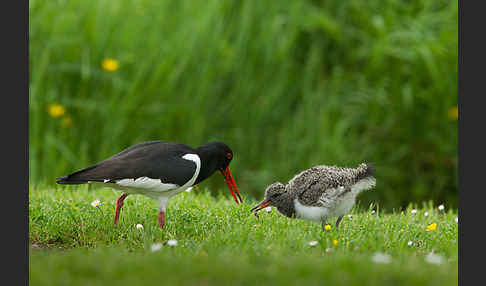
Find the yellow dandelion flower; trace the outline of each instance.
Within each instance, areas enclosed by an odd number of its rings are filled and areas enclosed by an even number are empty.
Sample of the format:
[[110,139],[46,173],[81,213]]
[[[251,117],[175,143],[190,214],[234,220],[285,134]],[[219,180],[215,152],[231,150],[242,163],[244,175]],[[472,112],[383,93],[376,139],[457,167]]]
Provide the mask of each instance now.
[[65,107],[59,104],[50,104],[48,107],[48,112],[51,117],[56,118],[61,116],[65,114],[66,110]]
[[448,112],[448,116],[450,120],[457,120],[458,118],[458,110],[457,106],[455,107],[450,108]]
[[338,240],[333,240],[333,245],[336,246],[338,245]]
[[63,128],[68,128],[72,125],[72,121],[71,117],[67,116],[68,117],[64,117],[62,120],[61,125]]
[[328,224],[324,226],[324,229],[327,231],[331,230],[331,225]]
[[433,224],[428,225],[426,229],[428,231],[435,231],[437,227],[437,224],[435,223],[431,223]]
[[107,71],[109,72],[113,72],[117,70],[119,67],[119,62],[116,60],[109,58],[107,58],[102,61],[102,68]]

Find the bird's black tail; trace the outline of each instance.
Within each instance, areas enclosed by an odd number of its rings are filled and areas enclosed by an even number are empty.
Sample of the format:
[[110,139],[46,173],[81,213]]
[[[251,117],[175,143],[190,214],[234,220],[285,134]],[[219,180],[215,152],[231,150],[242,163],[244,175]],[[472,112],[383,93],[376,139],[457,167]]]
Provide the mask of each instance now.
[[82,184],[87,183],[87,181],[71,180],[69,175],[65,176],[56,178],[56,183],[61,184],[68,184],[72,185],[77,184]]
[[86,171],[88,171],[96,167],[97,166],[91,166],[73,173],[68,175],[56,178],[56,182],[59,184],[69,184],[71,185],[88,183],[90,181],[97,181],[85,176]]

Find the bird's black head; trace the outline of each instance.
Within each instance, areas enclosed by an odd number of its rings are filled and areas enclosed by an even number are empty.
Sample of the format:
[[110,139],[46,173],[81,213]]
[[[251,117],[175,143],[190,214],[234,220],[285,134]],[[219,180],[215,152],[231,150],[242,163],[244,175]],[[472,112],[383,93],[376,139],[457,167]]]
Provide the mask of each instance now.
[[232,175],[230,171],[229,166],[233,158],[233,153],[229,146],[222,142],[211,142],[206,144],[199,147],[197,151],[201,159],[201,168],[200,173],[195,183],[196,184],[201,181],[210,176],[218,169],[224,177],[228,186],[228,187],[236,202],[239,203],[235,195],[235,191],[240,201],[242,201],[241,196],[237,188]]
[[217,169],[221,171],[225,170],[229,165],[233,157],[233,151],[225,143],[221,142],[210,142],[198,148],[198,151],[204,153],[205,157],[207,157],[213,168]]

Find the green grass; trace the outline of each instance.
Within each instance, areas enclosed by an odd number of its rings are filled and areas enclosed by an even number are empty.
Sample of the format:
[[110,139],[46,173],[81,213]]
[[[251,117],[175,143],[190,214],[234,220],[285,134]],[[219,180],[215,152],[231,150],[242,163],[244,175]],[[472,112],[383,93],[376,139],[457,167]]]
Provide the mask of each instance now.
[[[189,285],[239,284],[426,285],[457,285],[457,163],[457,118],[449,114],[457,108],[457,1],[350,0],[342,1],[181,0],[175,1],[131,0],[30,0],[29,5],[29,178],[31,185],[30,196],[31,285],[132,285],[150,282]],[[144,197],[129,196],[117,228],[112,223],[116,193],[105,188],[91,193],[86,187],[53,188],[54,178],[81,169],[138,142],[156,139],[181,142],[195,147],[213,140],[225,141],[235,153],[231,168],[239,188],[247,197],[247,203],[237,207],[226,194],[219,193],[225,182],[213,176],[203,184],[208,188],[202,193],[184,193],[169,202],[165,230],[157,228],[157,204]],[[323,234],[316,223],[288,219],[274,212],[256,218],[248,211],[267,185],[275,181],[286,182],[301,170],[320,164],[354,167],[365,161],[376,163],[378,184],[375,191],[363,193],[351,219],[346,217],[339,228]],[[418,214],[410,215],[411,202],[430,201],[447,206],[447,213],[439,215],[431,203],[421,206]],[[424,263],[424,256],[434,250],[448,259],[441,266]],[[373,264],[369,258],[378,251],[392,255],[391,264]],[[119,69],[109,73],[100,66],[105,57],[119,61]],[[49,116],[48,109],[51,104],[62,104],[67,112],[59,117]],[[369,202],[378,202],[387,212],[370,213]],[[161,252],[150,252],[151,243],[164,243]],[[180,242],[174,249],[164,245],[171,238]],[[438,230],[427,233],[426,225],[437,222]],[[99,198],[103,204],[95,209],[89,204]],[[144,224],[144,232],[134,229],[137,223]],[[310,248],[313,239],[320,243]]]
[[[188,193],[184,192],[169,201],[164,230],[158,229],[156,217],[158,210],[156,202],[141,196],[133,195],[126,198],[118,227],[112,225],[115,201],[119,194],[107,188],[92,190],[84,186],[61,188],[31,187],[29,191],[30,285],[37,285],[155,285],[361,285],[457,285],[458,248],[457,243],[457,210],[450,209],[440,212],[429,203],[419,207],[411,205],[405,210],[384,214],[378,207],[376,214],[370,211],[374,207],[353,209],[350,217],[344,218],[339,228],[323,233],[319,224],[306,221],[288,219],[273,210],[269,213],[261,212],[260,218],[254,217],[249,211],[256,201],[246,198],[244,204],[237,206],[228,195],[211,196],[206,189]],[[379,264],[372,262],[371,257],[379,251],[392,256],[391,264]],[[445,261],[439,265],[427,263],[424,257],[432,251],[444,257]],[[150,251],[152,243],[163,243],[162,250],[154,252]],[[102,205],[95,209],[89,204],[96,199],[101,199]],[[166,244],[169,239],[177,239],[178,245],[172,248]],[[427,231],[426,227],[432,223],[437,223],[437,231]],[[143,224],[143,231],[135,229],[135,224]],[[310,247],[309,241],[319,241],[316,246]],[[411,214],[411,208],[418,208],[417,214]],[[411,247],[407,245],[408,241],[415,242]]]
[[[279,0],[182,0],[178,1],[132,0],[31,0],[29,4],[29,178],[31,183],[56,184],[53,179],[104,159],[133,144],[154,139],[181,142],[195,147],[213,140],[225,141],[233,150],[235,155],[232,165],[239,186],[255,198],[261,197],[265,186],[277,180],[288,180],[297,172],[318,164],[331,164],[353,167],[364,161],[375,162],[378,172],[377,192],[364,194],[363,202],[379,201],[383,207],[392,208],[426,200],[457,206],[457,120],[448,116],[449,111],[457,107],[457,67],[458,1],[424,0],[367,0],[324,1],[320,0],[283,1]],[[115,58],[121,65],[116,72],[107,72],[100,67],[104,58]],[[58,118],[50,117],[47,111],[50,104],[62,104],[67,114]],[[225,185],[219,178],[208,181],[211,190],[218,190]],[[62,122],[67,118],[72,119],[72,126],[64,128]]]

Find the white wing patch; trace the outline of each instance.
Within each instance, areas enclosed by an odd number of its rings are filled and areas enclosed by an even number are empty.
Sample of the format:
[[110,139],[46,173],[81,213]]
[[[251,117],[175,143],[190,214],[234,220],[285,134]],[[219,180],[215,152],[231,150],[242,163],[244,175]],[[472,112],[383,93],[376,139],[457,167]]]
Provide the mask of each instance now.
[[179,186],[175,184],[166,183],[162,183],[160,179],[154,179],[146,177],[140,177],[136,179],[126,179],[118,180],[115,182],[118,186],[122,187],[140,189],[145,189],[157,192],[161,192],[170,190],[178,188]]

